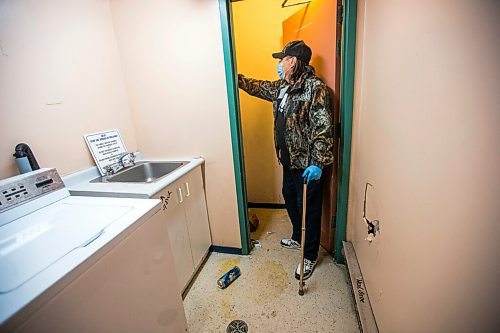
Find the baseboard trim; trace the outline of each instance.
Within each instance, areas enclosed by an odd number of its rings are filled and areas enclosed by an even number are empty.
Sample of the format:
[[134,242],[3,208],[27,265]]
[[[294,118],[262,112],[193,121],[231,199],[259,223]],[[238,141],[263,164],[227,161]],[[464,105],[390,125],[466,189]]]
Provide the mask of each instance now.
[[352,242],[344,241],[343,246],[344,253],[348,270],[348,275],[351,283],[353,296],[354,297],[359,326],[362,333],[378,333],[379,331],[368,296],[358,261],[355,252]]
[[214,252],[220,253],[233,254],[242,255],[242,249],[240,248],[226,247],[222,246],[218,246],[212,245],[211,247],[211,251]]
[[285,204],[267,203],[259,203],[247,202],[248,208],[257,208],[274,209],[285,209]]

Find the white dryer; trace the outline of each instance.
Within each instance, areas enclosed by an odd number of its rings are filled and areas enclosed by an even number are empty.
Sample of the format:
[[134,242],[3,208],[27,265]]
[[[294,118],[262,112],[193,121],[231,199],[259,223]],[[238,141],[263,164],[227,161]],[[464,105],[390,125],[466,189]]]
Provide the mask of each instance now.
[[0,181],[0,331],[42,332],[187,332],[187,324],[176,276],[173,270],[173,260],[166,228],[159,214],[160,200],[90,197],[74,197],[70,195],[55,169],[43,169]]

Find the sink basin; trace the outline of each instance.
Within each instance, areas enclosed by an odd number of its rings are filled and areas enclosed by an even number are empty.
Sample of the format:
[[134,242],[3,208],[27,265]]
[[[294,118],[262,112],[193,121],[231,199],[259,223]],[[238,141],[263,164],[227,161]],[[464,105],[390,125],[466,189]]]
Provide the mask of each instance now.
[[128,168],[108,177],[102,177],[95,180],[97,182],[121,182],[144,183],[151,183],[167,175],[182,166],[187,164],[189,162],[139,162],[134,166]]

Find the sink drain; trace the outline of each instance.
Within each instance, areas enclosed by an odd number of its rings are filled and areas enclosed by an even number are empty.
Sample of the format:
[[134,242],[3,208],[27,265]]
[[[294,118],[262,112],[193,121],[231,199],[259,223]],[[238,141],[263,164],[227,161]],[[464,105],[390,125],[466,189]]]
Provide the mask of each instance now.
[[234,320],[228,325],[226,333],[247,333],[248,331],[248,327],[246,323],[244,321],[240,320]]

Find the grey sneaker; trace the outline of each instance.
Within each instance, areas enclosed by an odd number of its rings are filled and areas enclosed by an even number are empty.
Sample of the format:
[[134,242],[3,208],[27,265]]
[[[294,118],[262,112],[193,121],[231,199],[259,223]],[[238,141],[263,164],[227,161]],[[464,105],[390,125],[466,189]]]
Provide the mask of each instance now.
[[292,239],[282,239],[280,242],[281,246],[285,248],[292,249],[300,249],[300,243]]
[[[304,259],[304,274],[303,279],[305,280],[309,278],[312,274],[314,270],[316,263],[316,261],[312,261],[305,258]],[[300,280],[300,263],[299,263],[296,270],[295,274],[295,278],[298,280]]]

